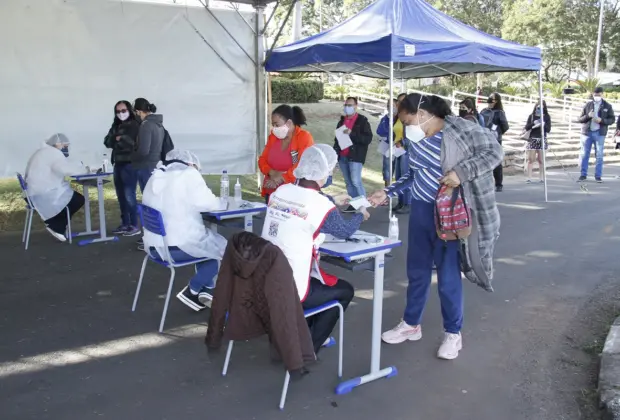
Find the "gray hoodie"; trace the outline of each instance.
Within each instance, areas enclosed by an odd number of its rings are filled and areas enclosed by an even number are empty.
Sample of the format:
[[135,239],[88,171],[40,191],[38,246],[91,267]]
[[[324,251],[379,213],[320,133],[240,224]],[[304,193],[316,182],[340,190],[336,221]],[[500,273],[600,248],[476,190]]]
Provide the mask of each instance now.
[[162,147],[164,138],[163,116],[160,114],[150,114],[144,119],[140,125],[135,149],[131,157],[132,166],[136,169],[154,169],[161,158]]

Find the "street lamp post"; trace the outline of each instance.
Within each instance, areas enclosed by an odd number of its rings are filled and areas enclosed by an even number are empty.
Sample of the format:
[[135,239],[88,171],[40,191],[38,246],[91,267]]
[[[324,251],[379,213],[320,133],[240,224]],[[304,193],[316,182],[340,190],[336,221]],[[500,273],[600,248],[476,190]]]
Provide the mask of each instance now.
[[594,73],[594,77],[598,76],[600,56],[600,52],[602,39],[603,21],[604,13],[604,0],[600,0],[600,12],[599,16],[598,35],[596,49],[595,64]]

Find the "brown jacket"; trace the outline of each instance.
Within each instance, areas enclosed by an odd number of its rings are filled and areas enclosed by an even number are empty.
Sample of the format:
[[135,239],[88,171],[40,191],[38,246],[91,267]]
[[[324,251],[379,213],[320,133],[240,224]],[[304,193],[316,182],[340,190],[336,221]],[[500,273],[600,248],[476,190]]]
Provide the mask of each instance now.
[[268,334],[271,342],[282,357],[284,364],[289,371],[295,371],[304,367],[305,362],[314,362],[315,358],[311,336],[303,312],[290,265],[280,249],[269,242],[249,232],[242,232],[237,234],[229,241],[222,260],[212,305],[205,342],[209,348],[216,349],[220,347],[223,339],[230,340],[246,340]]

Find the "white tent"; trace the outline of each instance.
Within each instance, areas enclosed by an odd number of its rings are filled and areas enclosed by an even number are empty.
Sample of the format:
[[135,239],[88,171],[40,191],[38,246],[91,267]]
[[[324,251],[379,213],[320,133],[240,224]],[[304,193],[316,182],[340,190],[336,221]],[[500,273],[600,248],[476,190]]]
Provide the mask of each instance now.
[[0,106],[0,140],[3,150],[0,154],[0,176],[6,177],[23,170],[29,157],[41,142],[56,132],[64,132],[72,140],[72,153],[86,164],[99,165],[105,152],[103,140],[112,122],[114,104],[121,99],[132,100],[143,97],[156,104],[177,147],[191,149],[199,155],[206,173],[219,173],[224,169],[237,175],[256,172],[257,153],[264,142],[265,113],[263,17],[265,1],[248,3],[255,7],[255,13],[199,7],[188,7],[186,1],[167,1],[163,4],[129,0],[2,0],[0,6],[0,58],[0,91],[2,95]]

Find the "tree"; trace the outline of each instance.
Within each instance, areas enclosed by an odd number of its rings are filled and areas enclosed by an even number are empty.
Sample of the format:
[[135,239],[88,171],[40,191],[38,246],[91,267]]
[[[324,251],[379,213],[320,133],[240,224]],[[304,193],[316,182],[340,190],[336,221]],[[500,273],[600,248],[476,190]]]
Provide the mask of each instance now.
[[504,1],[511,2],[508,0],[435,0],[433,4],[435,8],[466,24],[489,34],[499,36],[501,35]]

